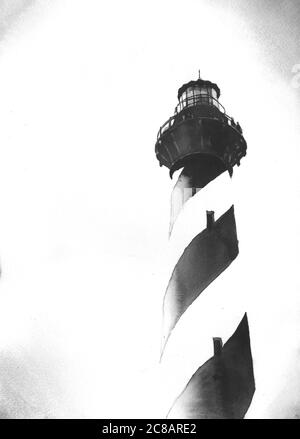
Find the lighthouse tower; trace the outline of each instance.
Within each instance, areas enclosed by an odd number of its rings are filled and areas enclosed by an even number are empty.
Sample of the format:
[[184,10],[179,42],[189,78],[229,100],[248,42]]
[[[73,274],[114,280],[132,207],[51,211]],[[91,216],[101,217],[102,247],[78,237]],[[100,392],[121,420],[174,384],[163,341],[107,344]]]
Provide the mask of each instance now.
[[[178,102],[175,112],[159,130],[155,147],[155,153],[160,165],[168,167],[171,179],[175,171],[182,170],[173,191],[171,208],[170,235],[180,212],[186,202],[194,196],[201,197],[201,190],[226,171],[232,178],[234,165],[239,166],[241,160],[246,154],[247,146],[241,126],[228,116],[220,102],[220,90],[216,83],[201,79],[199,74],[199,79],[191,81],[181,86],[178,91]],[[216,336],[212,341],[212,356],[196,370],[169,410],[168,417],[177,417],[209,419],[243,418],[249,408],[255,389],[247,313],[224,345],[222,339]],[[164,329],[162,345],[162,357],[172,331],[183,314],[203,292],[209,295],[209,285],[228,268],[237,257],[239,252],[234,209],[233,205],[216,220],[214,211],[203,211],[206,218],[206,227],[199,231],[182,251],[169,280],[164,299]]]

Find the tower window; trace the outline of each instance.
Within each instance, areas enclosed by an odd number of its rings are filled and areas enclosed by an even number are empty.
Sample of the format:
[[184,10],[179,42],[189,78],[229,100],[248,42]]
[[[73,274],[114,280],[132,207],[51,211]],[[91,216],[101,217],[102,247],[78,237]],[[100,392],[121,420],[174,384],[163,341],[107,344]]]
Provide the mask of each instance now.
[[223,345],[222,338],[218,337],[214,337],[213,339],[214,349],[214,355],[220,355],[222,352]]

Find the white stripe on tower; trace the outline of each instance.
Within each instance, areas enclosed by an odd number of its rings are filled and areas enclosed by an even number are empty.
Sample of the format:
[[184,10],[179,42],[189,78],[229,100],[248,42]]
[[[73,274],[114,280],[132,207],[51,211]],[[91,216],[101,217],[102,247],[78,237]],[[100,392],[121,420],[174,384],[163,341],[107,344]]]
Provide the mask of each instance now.
[[[179,177],[180,186],[176,183],[173,190],[171,198],[171,208],[170,229],[171,229],[169,245],[169,278],[171,279],[175,268],[180,261],[185,250],[198,235],[206,229],[207,221],[207,216],[206,212],[210,211],[214,212],[214,221],[218,220],[222,215],[230,209],[232,205],[231,182],[228,173],[223,173],[209,184],[203,188],[196,188],[193,190],[183,184],[182,172]],[[163,329],[162,352],[172,331],[181,315],[174,309],[175,289],[180,281],[177,276],[172,289],[170,284],[164,299],[163,314]],[[194,265],[189,264],[193,271],[201,272],[201,268],[198,264],[202,262],[196,260]],[[201,293],[201,279],[197,279],[196,286],[197,290],[194,294],[195,298]],[[185,298],[191,297],[192,292],[185,292]],[[184,273],[189,267],[184,267]],[[176,219],[172,214],[176,212]],[[179,295],[183,294],[179,291]]]

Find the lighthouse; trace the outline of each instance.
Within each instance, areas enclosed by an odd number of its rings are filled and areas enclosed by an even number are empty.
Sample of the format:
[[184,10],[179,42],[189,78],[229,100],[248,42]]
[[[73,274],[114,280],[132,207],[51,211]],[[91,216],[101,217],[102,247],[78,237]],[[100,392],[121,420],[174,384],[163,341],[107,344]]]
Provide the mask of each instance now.
[[[181,211],[193,196],[200,200],[202,190],[224,173],[228,173],[231,179],[235,165],[239,166],[247,151],[247,144],[240,124],[227,114],[219,99],[221,94],[220,89],[216,83],[201,78],[199,73],[199,78],[184,84],[178,90],[178,103],[173,114],[160,128],[157,137],[155,152],[159,165],[168,168],[171,179],[176,171],[180,172],[171,197],[171,213],[169,233],[172,237],[173,228]],[[216,335],[212,340],[212,356],[196,369],[172,405],[167,415],[169,418],[206,419],[240,419],[244,417],[251,403],[255,387],[249,328],[246,309],[243,317],[228,340],[223,344],[222,338]],[[235,261],[239,254],[239,250],[234,205],[225,211],[216,219],[214,210],[207,210],[200,213],[206,220],[206,226],[198,231],[182,250],[174,266],[165,292],[163,306],[163,333],[161,357],[163,362],[164,351],[174,329],[184,313],[201,295],[210,293],[210,285]]]

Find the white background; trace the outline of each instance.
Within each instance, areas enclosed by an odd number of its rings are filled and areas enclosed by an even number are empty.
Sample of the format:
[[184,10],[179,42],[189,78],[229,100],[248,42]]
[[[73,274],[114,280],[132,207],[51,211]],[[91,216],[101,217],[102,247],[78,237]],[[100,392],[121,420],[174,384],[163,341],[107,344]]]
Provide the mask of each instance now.
[[[222,92],[221,100],[229,114],[241,123],[248,145],[248,154],[234,174],[233,187],[240,246],[239,269],[235,271],[235,290],[242,295],[249,317],[257,390],[248,417],[297,417],[300,413],[299,349],[300,345],[299,250],[299,158],[299,89],[292,86],[293,66],[300,63],[299,44],[299,5],[297,1],[231,1],[156,1],[41,0],[0,2],[0,248],[2,272],[0,287],[0,401],[2,417],[160,417],[165,415],[166,402],[161,396],[162,381],[159,363],[162,300],[166,285],[166,262],[170,196],[173,184],[169,179],[167,170],[159,167],[154,154],[157,129],[174,111],[178,86],[197,77],[199,67],[202,77],[218,83]],[[227,311],[236,305],[236,295],[226,302]],[[226,283],[219,282],[219,295]],[[201,357],[201,343],[199,338],[199,361]]]

